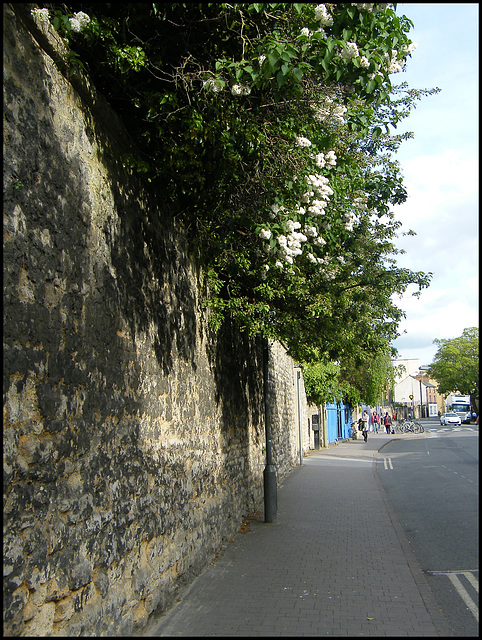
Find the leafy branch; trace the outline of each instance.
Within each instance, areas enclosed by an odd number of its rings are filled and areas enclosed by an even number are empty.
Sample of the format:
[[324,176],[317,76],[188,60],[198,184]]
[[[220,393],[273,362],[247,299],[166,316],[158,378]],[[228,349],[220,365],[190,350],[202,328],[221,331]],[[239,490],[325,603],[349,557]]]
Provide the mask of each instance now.
[[[391,133],[423,97],[434,95],[438,90],[413,90],[404,83],[392,85],[392,76],[402,70],[415,48],[408,35],[412,23],[389,4],[225,3],[105,3],[88,5],[45,5],[53,24],[69,42],[70,50],[119,114],[140,151],[123,159],[164,198],[174,203],[181,216],[193,257],[201,264],[206,275],[205,302],[215,327],[231,315],[245,331],[282,340],[298,361],[366,361],[370,354],[388,353],[403,314],[393,302],[393,293],[402,294],[411,283],[422,289],[429,285],[431,275],[395,267],[400,224],[394,218],[393,207],[407,199],[401,173],[393,155],[410,134],[396,135]],[[79,16],[85,21],[80,31],[72,20]]]

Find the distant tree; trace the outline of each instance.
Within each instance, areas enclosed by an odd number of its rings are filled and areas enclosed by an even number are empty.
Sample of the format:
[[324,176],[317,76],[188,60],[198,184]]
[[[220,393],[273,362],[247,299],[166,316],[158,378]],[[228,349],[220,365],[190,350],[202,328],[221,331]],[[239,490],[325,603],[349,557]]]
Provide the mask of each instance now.
[[389,387],[393,386],[393,369],[388,351],[381,351],[361,359],[353,358],[336,363],[320,361],[312,364],[304,363],[303,368],[303,373],[307,395],[309,399],[317,404],[322,404],[342,397],[344,401],[353,406],[362,402],[371,406],[376,406],[380,400],[382,393],[386,392]]
[[361,398],[365,403],[371,406],[376,406],[380,401],[382,394],[386,394],[387,390],[393,386],[394,382],[394,371],[392,366],[389,352],[386,350],[381,350],[366,357],[364,361],[357,363],[356,360],[346,361],[342,364],[340,375],[345,383],[358,390]]
[[340,400],[340,398],[352,406],[357,405],[360,401],[360,396],[358,390],[353,387],[340,377],[340,367],[337,363],[325,361],[320,361],[316,363],[303,363],[303,375],[306,393],[309,400],[318,405]]
[[306,393],[309,400],[319,405],[327,402],[335,387],[338,387],[338,368],[335,364],[330,362],[326,363],[319,362],[315,364],[303,364],[303,376]]
[[452,339],[436,339],[432,342],[439,347],[429,370],[429,375],[438,382],[438,393],[447,393],[458,391],[463,394],[468,394],[478,399],[479,373],[479,333],[478,326],[464,329],[462,336]]

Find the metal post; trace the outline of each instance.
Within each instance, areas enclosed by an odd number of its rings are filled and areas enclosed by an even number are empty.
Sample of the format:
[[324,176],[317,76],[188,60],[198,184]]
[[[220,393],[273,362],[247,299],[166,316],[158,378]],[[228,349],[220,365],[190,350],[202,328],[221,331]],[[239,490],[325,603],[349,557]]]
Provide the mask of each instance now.
[[300,465],[304,464],[303,463],[303,458],[302,435],[302,431],[301,408],[301,389],[300,385],[301,377],[301,372],[299,369],[297,372],[297,385],[298,407],[299,434],[300,452],[299,451],[300,459]]
[[263,354],[264,386],[265,414],[266,450],[266,465],[264,471],[264,500],[265,522],[270,523],[275,522],[277,517],[277,492],[276,471],[272,461],[272,447],[270,421],[269,373],[269,343],[267,339]]
[[420,389],[420,418],[422,418],[423,411],[422,392],[422,381],[420,377],[419,381]]
[[322,420],[323,428],[323,436],[322,447],[327,447],[327,443],[328,439],[327,434],[327,421],[326,408],[326,404],[322,404],[320,408],[320,424]]

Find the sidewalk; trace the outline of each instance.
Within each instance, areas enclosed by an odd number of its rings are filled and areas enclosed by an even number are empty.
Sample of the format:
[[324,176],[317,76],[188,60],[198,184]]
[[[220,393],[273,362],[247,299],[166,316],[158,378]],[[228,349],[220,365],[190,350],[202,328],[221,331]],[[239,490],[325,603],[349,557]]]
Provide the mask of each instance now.
[[152,623],[144,635],[154,637],[179,636],[452,636],[451,632],[437,606],[400,525],[395,520],[382,488],[377,479],[374,462],[380,449],[392,439],[423,436],[391,436],[380,433],[369,435],[368,442],[353,440],[310,453],[304,459],[304,465],[294,468],[277,490],[278,516],[276,523],[268,524],[262,520],[249,520],[249,532],[237,534],[232,543],[227,543],[218,558],[193,582],[180,601],[164,616]]

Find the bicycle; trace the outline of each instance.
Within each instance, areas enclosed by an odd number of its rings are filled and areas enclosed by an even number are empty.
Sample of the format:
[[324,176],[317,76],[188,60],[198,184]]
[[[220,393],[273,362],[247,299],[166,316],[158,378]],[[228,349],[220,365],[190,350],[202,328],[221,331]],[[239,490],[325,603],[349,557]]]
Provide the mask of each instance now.
[[396,430],[399,433],[424,433],[424,427],[419,423],[415,421],[411,420],[406,420],[402,423],[397,425]]

